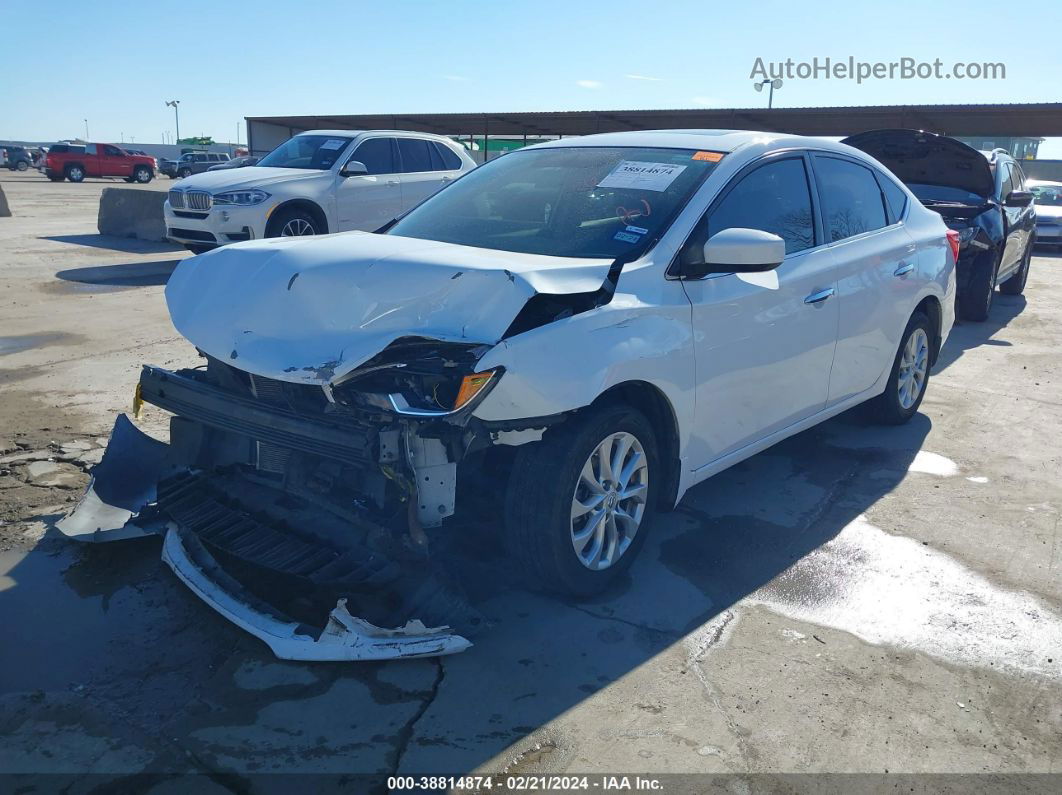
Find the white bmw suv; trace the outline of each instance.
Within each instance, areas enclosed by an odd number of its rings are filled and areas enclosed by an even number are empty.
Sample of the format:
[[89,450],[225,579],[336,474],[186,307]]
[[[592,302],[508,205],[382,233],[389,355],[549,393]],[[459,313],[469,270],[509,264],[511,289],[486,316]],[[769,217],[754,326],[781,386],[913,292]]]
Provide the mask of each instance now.
[[224,244],[271,237],[312,235],[354,230],[372,231],[379,228],[477,165],[464,149],[447,137],[399,131],[318,130],[305,132],[286,141],[252,167],[204,173],[183,179],[170,190],[164,209],[168,238],[198,254]]

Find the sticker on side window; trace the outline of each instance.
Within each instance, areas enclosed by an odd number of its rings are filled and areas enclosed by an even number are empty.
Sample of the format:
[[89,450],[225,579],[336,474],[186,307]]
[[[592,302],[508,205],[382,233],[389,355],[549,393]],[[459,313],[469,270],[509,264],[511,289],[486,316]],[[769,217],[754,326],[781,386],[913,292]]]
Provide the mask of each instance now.
[[329,139],[320,146],[320,149],[325,150],[335,150],[339,149],[344,145],[345,141],[341,139]]
[[634,161],[621,161],[615,168],[598,183],[596,187],[609,188],[640,189],[660,192],[665,191],[676,178],[685,170],[686,166],[650,162]]

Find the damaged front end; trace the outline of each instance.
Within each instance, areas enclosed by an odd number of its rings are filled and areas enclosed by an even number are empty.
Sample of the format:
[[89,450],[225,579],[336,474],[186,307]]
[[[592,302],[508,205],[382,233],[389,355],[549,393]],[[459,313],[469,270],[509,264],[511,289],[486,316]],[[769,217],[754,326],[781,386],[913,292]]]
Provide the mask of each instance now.
[[267,643],[279,658],[309,660],[368,660],[450,654],[469,647],[466,636],[480,621],[464,596],[460,567],[447,558],[445,532],[430,541],[428,532],[456,513],[458,466],[489,453],[493,431],[470,414],[501,376],[501,369],[475,372],[476,363],[491,346],[402,337],[333,383],[315,384],[283,381],[246,372],[208,355],[204,367],[176,371],[144,366],[135,399],[171,412],[169,445],[147,437],[123,414],[117,419],[110,443],[83,499],[57,527],[68,536],[86,541],[106,541],[151,534],[164,534],[163,560],[206,604]]

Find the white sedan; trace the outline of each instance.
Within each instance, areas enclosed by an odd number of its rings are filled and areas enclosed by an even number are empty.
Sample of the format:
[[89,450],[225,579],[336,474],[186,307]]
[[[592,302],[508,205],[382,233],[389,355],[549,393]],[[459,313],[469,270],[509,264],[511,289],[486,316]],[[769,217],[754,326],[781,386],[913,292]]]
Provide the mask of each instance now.
[[[205,602],[288,658],[346,660],[453,653],[468,646],[449,616],[432,612],[444,599],[413,605],[399,597],[437,587],[420,550],[461,529],[460,517],[499,530],[532,586],[583,596],[598,592],[630,566],[659,512],[672,509],[690,487],[772,445],[863,402],[882,423],[905,423],[919,409],[940,349],[953,325],[957,236],[872,157],[838,142],[769,133],[709,131],[607,133],[519,149],[483,166],[409,212],[384,233],[260,241],[228,247],[180,262],[166,288],[174,327],[206,357],[206,367],[177,371],[145,366],[135,394],[174,415],[169,447],[146,437],[122,417],[90,494],[59,529],[87,541],[129,537],[162,526],[166,562]],[[239,560],[319,594],[324,581],[332,603],[314,621],[285,618],[279,605],[266,609],[238,586]]]

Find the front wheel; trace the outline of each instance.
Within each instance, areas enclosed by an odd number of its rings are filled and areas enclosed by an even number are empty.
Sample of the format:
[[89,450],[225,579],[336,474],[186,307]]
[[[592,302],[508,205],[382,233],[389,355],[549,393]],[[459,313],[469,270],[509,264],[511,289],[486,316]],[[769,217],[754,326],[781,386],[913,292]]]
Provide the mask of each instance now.
[[884,392],[868,404],[873,419],[883,424],[899,425],[907,422],[917,411],[924,396],[930,375],[930,365],[934,332],[926,315],[917,311],[911,318],[902,336],[899,349],[895,357],[890,376]]
[[25,161],[19,161],[16,166],[17,171],[22,172],[28,170],[29,166]]
[[295,208],[280,211],[271,220],[266,237],[309,236],[320,234],[325,230],[319,228],[319,221],[307,211]]
[[191,176],[192,171],[188,168],[182,168],[178,173],[179,178],[186,178]]
[[972,265],[973,272],[968,283],[967,288],[959,293],[958,309],[963,319],[978,322],[987,320],[993,301],[995,290],[995,281],[998,270],[999,260],[993,251],[983,253]]
[[137,183],[144,184],[149,183],[152,179],[152,173],[151,169],[145,166],[138,166],[134,171],[133,178]]
[[655,510],[656,490],[660,477],[656,441],[652,427],[641,412],[625,406],[607,406],[547,431],[542,440],[519,447],[506,494],[506,532],[508,548],[522,569],[533,577],[532,586],[583,598],[599,592],[629,568],[645,539]]
[[1001,284],[999,288],[1001,293],[1008,295],[1018,295],[1022,294],[1027,283],[1030,268],[1033,244],[1030,242],[1026,249],[1021,265],[1018,271]]

